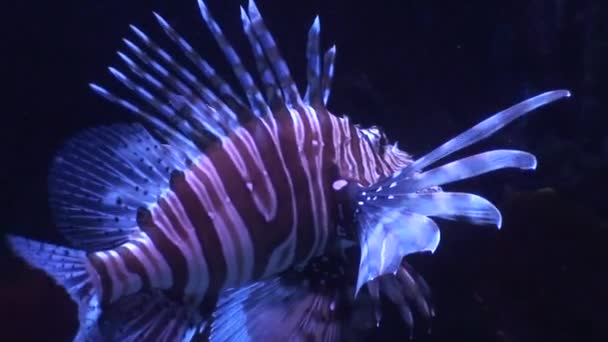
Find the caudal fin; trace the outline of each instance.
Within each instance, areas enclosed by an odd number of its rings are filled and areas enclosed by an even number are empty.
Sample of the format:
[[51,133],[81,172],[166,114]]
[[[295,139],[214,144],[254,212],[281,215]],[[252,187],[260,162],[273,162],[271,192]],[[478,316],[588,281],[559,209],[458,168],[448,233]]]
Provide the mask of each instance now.
[[63,287],[78,306],[79,320],[79,329],[74,341],[80,341],[89,340],[97,334],[97,321],[101,312],[99,304],[100,293],[95,281],[97,276],[89,262],[85,251],[83,251],[31,240],[16,236],[7,236],[8,244],[15,253],[33,267],[42,270]]

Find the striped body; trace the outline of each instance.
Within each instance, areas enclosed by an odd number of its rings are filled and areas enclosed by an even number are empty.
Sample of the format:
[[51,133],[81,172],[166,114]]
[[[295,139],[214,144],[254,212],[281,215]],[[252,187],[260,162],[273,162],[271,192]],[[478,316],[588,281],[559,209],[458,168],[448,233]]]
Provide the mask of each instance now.
[[[314,21],[308,33],[306,91],[302,97],[253,0],[240,10],[243,29],[251,47],[259,78],[253,78],[203,2],[198,0],[201,15],[233,70],[244,96],[239,96],[205,59],[157,13],[156,19],[170,41],[182,52],[174,57],[141,30],[131,25],[136,40],[123,39],[127,52],[117,52],[128,72],[109,66],[110,74],[129,91],[125,97],[96,84],[89,85],[97,94],[135,114],[144,124],[120,124],[87,129],[66,142],[55,158],[49,177],[49,199],[57,225],[70,244],[70,248],[9,235],[8,241],[14,252],[35,267],[43,270],[65,289],[78,306],[79,326],[75,341],[189,341],[199,334],[211,342],[311,340],[328,342],[358,339],[380,322],[381,294],[396,306],[406,324],[413,326],[413,308],[426,318],[434,316],[427,284],[403,260],[409,254],[436,251],[441,233],[433,218],[467,221],[474,224],[502,226],[502,214],[491,202],[472,193],[443,192],[440,186],[503,168],[535,169],[537,162],[533,154],[515,150],[492,150],[427,169],[436,162],[490,135],[533,109],[571,94],[564,90],[546,92],[503,110],[413,161],[408,154],[389,144],[379,128],[362,129],[345,118],[332,115],[327,108],[336,50],[334,46],[321,54],[319,18]],[[364,286],[363,298],[357,297]]]
[[145,288],[164,289],[187,304],[199,305],[206,296],[218,294],[221,289],[235,287],[274,275],[291,267],[304,264],[313,257],[323,254],[337,237],[337,203],[330,184],[337,179],[353,179],[366,186],[410,162],[408,156],[391,145],[380,153],[379,145],[373,142],[378,138],[350,123],[347,117],[338,117],[326,111],[318,111],[303,105],[299,110],[286,111],[252,120],[215,145],[183,171],[173,172],[169,188],[160,200],[148,210],[141,211],[137,221],[143,233],[136,239],[113,250],[92,253],[91,259],[100,276],[104,300],[111,302]]

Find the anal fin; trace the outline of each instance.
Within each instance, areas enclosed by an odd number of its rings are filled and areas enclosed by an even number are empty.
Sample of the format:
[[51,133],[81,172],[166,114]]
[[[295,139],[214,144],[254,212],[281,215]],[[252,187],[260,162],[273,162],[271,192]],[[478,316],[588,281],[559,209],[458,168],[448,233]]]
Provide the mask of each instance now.
[[113,303],[106,308],[99,319],[99,331],[104,340],[111,341],[191,341],[194,336],[205,327],[205,321],[196,308],[174,302],[159,291],[148,291],[125,297]]
[[[226,290],[221,294],[209,328],[209,342],[288,341],[323,341],[327,342],[348,341],[364,341],[369,339],[374,329],[380,324],[382,307],[379,295],[386,296],[398,309],[404,321],[409,327],[413,328],[414,313],[418,313],[425,319],[434,316],[427,284],[406,263],[399,263],[397,274],[385,274],[367,283],[369,292],[365,291],[355,299],[353,295],[354,273],[356,265],[332,255],[315,258],[303,269],[298,271],[292,270],[275,277],[257,282],[242,288]],[[372,287],[377,289],[373,294]]]
[[[311,263],[303,270],[291,270],[276,277],[260,281],[242,288],[227,290],[221,294],[211,324],[209,341],[214,342],[237,341],[341,341],[348,330],[345,325],[350,324],[350,308],[352,304],[352,287],[337,273],[325,272],[329,269],[323,265]],[[323,261],[332,263],[333,259],[323,258]]]

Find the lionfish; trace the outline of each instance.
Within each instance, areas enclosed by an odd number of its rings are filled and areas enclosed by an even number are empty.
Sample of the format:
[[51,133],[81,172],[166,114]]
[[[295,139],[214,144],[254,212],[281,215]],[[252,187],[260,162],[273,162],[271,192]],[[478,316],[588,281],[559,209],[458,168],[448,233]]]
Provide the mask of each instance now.
[[501,212],[486,199],[471,193],[444,192],[440,186],[503,168],[535,169],[537,162],[532,153],[516,150],[491,150],[429,169],[435,162],[490,135],[516,119],[538,107],[571,95],[565,90],[550,91],[523,101],[494,115],[416,160],[390,142],[378,127],[363,128],[327,110],[336,53],[335,45],[322,54],[318,16],[309,30],[307,46],[307,85],[302,97],[253,0],[240,9],[243,28],[250,45],[259,77],[254,79],[202,1],[197,0],[202,18],[218,43],[243,90],[241,97],[164,18],[154,13],[169,42],[183,54],[180,61],[141,30],[131,25],[135,39],[124,39],[126,52],[117,52],[129,72],[110,67],[111,73],[131,94],[124,98],[97,84],[89,85],[95,93],[135,114],[143,124],[117,124],[87,129],[67,141],[54,159],[49,178],[49,196],[54,218],[71,247],[64,247],[13,236],[7,238],[14,252],[35,268],[43,270],[66,290],[78,307],[79,325],[75,340],[132,340],[187,341],[202,336],[210,341],[275,341],[298,340],[332,341],[357,338],[353,331],[374,328],[381,317],[381,297],[396,305],[405,323],[411,326],[416,312],[429,319],[434,313],[427,284],[404,260],[406,255],[437,250],[441,233],[433,218],[468,221],[473,224],[501,226]]

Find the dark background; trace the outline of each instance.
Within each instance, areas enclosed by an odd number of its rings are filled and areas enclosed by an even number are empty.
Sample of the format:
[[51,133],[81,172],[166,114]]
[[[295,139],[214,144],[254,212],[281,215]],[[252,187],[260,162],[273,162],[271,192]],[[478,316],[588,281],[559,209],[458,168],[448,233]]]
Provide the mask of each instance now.
[[[491,228],[442,223],[443,241],[435,256],[415,256],[411,261],[431,285],[438,314],[428,335],[425,322],[415,331],[417,341],[606,341],[608,210],[607,192],[608,150],[606,115],[608,96],[601,83],[608,78],[608,2],[600,0],[431,1],[259,0],[258,5],[300,85],[305,82],[305,35],[316,13],[321,15],[323,46],[338,45],[336,76],[329,108],[335,113],[346,113],[361,124],[381,124],[403,149],[418,156],[498,110],[543,91],[559,88],[572,89],[573,98],[547,106],[520,120],[466,153],[497,147],[525,149],[537,155],[540,164],[537,172],[502,171],[449,187],[474,192],[491,199],[504,213],[503,231],[497,232]],[[150,12],[158,11],[221,71],[229,71],[201,20],[194,0],[164,1],[121,0],[37,1],[11,2],[3,5],[2,76],[2,144],[1,187],[3,230],[53,242],[61,242],[50,219],[46,199],[46,172],[54,151],[69,136],[86,127],[132,119],[126,112],[99,99],[86,87],[90,81],[109,81],[105,66],[120,64],[115,51],[122,48],[120,38],[129,34],[128,24],[133,23],[156,37],[161,34]],[[68,340],[75,331],[76,314],[66,295],[42,274],[25,268],[2,247],[0,266],[0,340]],[[241,28],[237,1],[208,0],[208,5],[239,51],[249,53]],[[377,335],[385,340],[402,340],[408,335],[394,312],[389,311]]]

